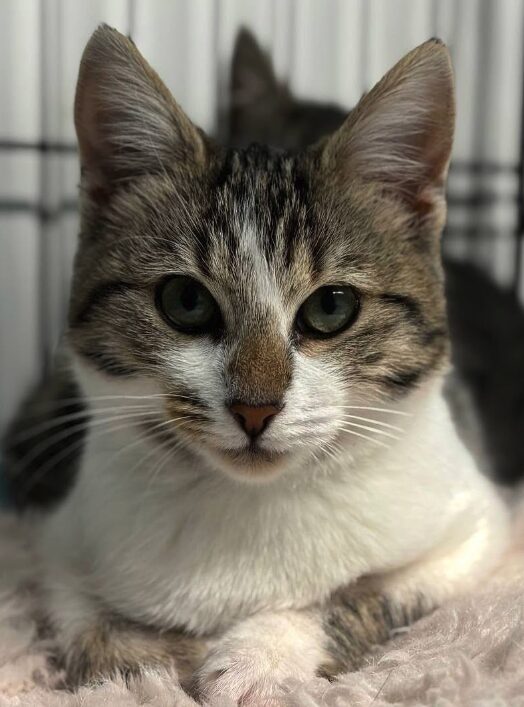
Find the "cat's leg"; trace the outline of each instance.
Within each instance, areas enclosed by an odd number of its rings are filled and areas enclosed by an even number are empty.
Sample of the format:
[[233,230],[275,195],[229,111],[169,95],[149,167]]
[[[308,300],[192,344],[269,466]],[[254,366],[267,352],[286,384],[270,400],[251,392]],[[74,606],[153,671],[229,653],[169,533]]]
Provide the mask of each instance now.
[[67,681],[70,686],[76,686],[117,675],[128,676],[138,675],[146,669],[164,669],[171,672],[175,671],[179,681],[183,685],[188,683],[197,665],[203,663],[204,653],[204,646],[203,642],[176,631],[164,631],[124,621],[113,616],[98,616],[93,625],[81,632],[65,653],[64,658]]
[[188,683],[197,667],[202,664],[207,650],[206,642],[175,630],[162,630],[127,620],[103,606],[77,586],[55,577],[52,588],[47,587],[47,618],[56,642],[59,662],[64,666],[68,686],[73,687],[120,674],[125,677],[137,675],[149,668],[162,668],[176,673],[181,684]]

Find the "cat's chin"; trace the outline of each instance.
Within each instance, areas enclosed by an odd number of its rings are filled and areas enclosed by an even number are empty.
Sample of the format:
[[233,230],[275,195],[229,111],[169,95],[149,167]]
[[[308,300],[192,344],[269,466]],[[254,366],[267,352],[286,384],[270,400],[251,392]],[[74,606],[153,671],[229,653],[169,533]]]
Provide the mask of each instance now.
[[215,462],[223,472],[238,479],[258,481],[268,480],[282,473],[285,469],[290,456],[290,452],[266,450],[259,447],[254,448],[248,447],[240,449],[230,449],[213,447],[211,454]]

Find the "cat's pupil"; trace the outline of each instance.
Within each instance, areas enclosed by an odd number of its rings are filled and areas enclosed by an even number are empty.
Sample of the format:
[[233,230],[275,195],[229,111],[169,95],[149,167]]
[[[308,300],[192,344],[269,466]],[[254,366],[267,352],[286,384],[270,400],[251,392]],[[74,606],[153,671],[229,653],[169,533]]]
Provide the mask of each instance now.
[[335,296],[336,294],[335,292],[328,290],[324,290],[321,296],[321,304],[322,308],[326,314],[330,315],[334,314],[337,308],[337,304]]
[[199,294],[196,287],[192,285],[187,285],[183,290],[181,294],[181,303],[184,308],[188,311],[194,310],[197,306],[199,298]]

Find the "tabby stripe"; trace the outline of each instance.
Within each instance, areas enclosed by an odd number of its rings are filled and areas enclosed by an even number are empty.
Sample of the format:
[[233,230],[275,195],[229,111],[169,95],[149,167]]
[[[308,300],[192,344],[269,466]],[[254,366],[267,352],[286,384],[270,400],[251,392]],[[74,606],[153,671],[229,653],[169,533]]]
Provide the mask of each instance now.
[[210,274],[209,263],[210,259],[211,241],[209,229],[201,228],[195,233],[195,244],[194,248],[198,267],[202,275],[209,278]]
[[126,292],[130,290],[137,290],[142,289],[138,286],[122,281],[111,281],[102,283],[94,288],[90,293],[78,312],[73,316],[70,322],[71,327],[80,326],[90,321],[92,310],[97,307],[109,298]]
[[99,350],[82,349],[76,351],[82,356],[92,363],[97,369],[107,374],[117,377],[129,377],[138,374],[137,370],[122,363],[112,355]]
[[409,296],[397,293],[383,293],[378,296],[385,303],[394,305],[403,309],[408,319],[410,319],[415,325],[424,327],[426,323],[421,311],[420,306],[416,300]]
[[205,410],[209,410],[210,406],[207,402],[190,391],[184,390],[183,392],[177,393],[172,393],[172,400],[180,403],[183,405],[191,405],[197,408]]
[[342,672],[355,669],[362,665],[372,647],[386,642],[390,637],[392,630],[407,626],[428,613],[433,608],[420,596],[408,604],[397,603],[376,592],[363,593],[356,597],[350,589],[336,593],[323,610],[323,626],[328,639],[328,651],[332,660],[320,668],[320,675],[331,679]]
[[393,374],[384,376],[379,379],[383,384],[391,388],[401,390],[411,388],[420,380],[422,376],[428,369],[427,367],[409,370],[395,371]]
[[446,327],[437,327],[432,329],[428,329],[428,323],[423,315],[419,304],[416,300],[409,296],[396,293],[384,293],[379,296],[382,301],[399,307],[403,309],[408,319],[415,326],[420,330],[421,339],[424,345],[428,345],[440,339],[447,337],[448,333]]

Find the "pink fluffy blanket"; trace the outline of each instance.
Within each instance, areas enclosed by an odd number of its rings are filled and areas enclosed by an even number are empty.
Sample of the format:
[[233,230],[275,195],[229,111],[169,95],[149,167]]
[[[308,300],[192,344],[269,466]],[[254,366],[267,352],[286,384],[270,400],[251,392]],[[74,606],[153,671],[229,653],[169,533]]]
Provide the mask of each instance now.
[[[517,517],[514,545],[493,577],[473,594],[455,599],[409,629],[394,636],[386,646],[377,648],[364,668],[357,672],[347,674],[334,684],[318,679],[308,684],[288,684],[281,705],[301,707],[329,706],[380,707],[388,705],[450,707],[456,705],[487,707],[524,706],[524,504]],[[31,589],[32,565],[21,524],[11,515],[0,516],[0,707],[112,707],[146,705],[157,707],[189,706],[197,704],[181,690],[174,675],[150,672],[127,686],[121,681],[110,681],[101,686],[81,688],[75,695],[58,688],[60,677],[49,658],[52,646],[36,636],[37,593]]]

